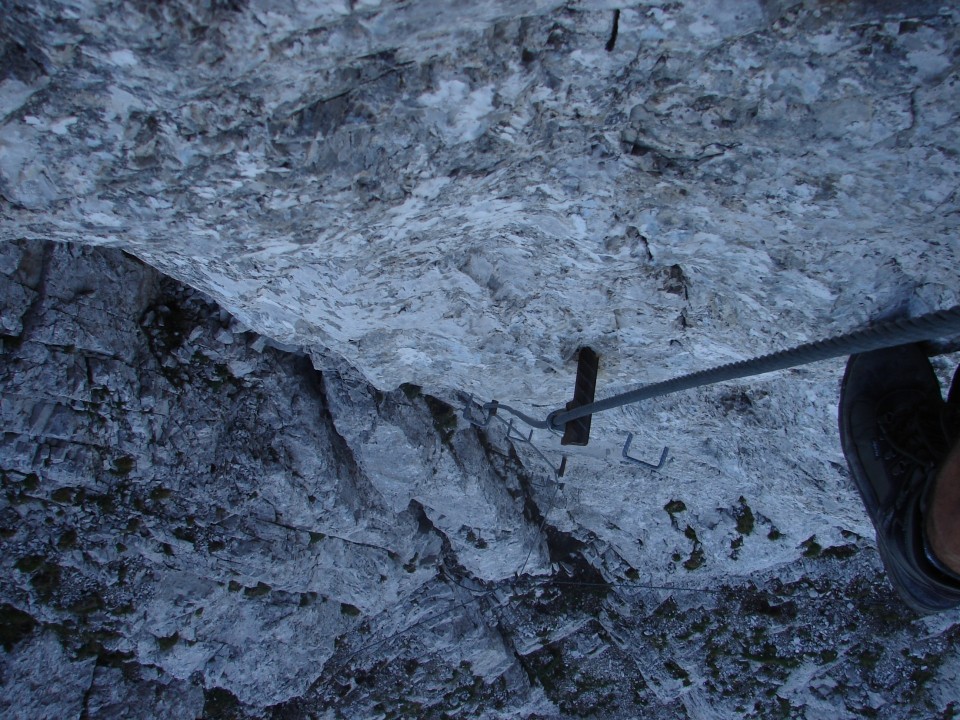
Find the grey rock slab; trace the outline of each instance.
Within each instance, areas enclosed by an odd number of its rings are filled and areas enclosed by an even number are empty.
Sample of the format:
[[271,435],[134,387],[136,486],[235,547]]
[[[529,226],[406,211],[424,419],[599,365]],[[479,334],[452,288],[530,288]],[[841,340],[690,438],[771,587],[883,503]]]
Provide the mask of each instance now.
[[[948,686],[943,627],[922,640],[884,604],[866,517],[848,480],[834,429],[840,361],[665,398],[595,418],[591,447],[571,452],[540,432],[533,442],[554,463],[570,455],[562,490],[533,451],[495,429],[483,435],[456,418],[465,397],[503,400],[540,417],[570,399],[576,348],[587,343],[602,355],[599,396],[859,327],[872,319],[957,304],[957,14],[941,3],[742,3],[478,2],[454,9],[439,2],[69,4],[9,2],[0,15],[0,323],[5,361],[1,373],[6,601],[48,623],[102,616],[100,645],[200,687],[210,708],[303,702],[362,716],[402,707],[391,689],[358,689],[364,672],[386,684],[421,677],[423,689],[402,712],[531,713],[651,714],[742,713],[728,696],[769,698],[759,713],[794,712],[879,706],[852,686],[767,692],[813,662],[814,676],[835,678],[830,653],[894,715],[909,716],[914,700],[897,676]],[[617,599],[511,583],[520,566],[543,582],[551,575],[716,590],[745,616],[729,628],[693,607],[669,604],[671,591],[616,591]],[[419,632],[416,622],[447,610],[454,587],[438,568],[475,583],[457,608],[476,608],[477,636],[496,633],[505,647],[461,669],[445,630]],[[671,447],[669,465],[656,475],[617,462],[627,431],[643,458]],[[172,610],[179,598],[159,592],[189,576],[203,581],[208,605]],[[608,641],[579,684],[556,668],[584,663],[591,636],[615,631],[625,642]],[[897,649],[924,647],[923,655],[890,655],[845,625],[863,605],[869,631]],[[603,706],[603,688],[627,667],[632,695]],[[283,663],[248,641],[255,630],[283,640]],[[745,678],[724,657],[750,663],[752,681],[736,691],[723,677]],[[513,636],[540,648],[525,664],[510,657]],[[835,647],[805,629],[826,612]],[[298,624],[299,602],[326,636],[316,640]],[[484,582],[521,601],[493,607]],[[123,248],[101,256],[51,240]],[[946,689],[926,696],[943,713],[951,700]],[[940,358],[936,370],[947,379],[956,358]],[[614,8],[620,10],[617,39],[609,51]],[[402,383],[421,387],[421,398],[407,398]]]

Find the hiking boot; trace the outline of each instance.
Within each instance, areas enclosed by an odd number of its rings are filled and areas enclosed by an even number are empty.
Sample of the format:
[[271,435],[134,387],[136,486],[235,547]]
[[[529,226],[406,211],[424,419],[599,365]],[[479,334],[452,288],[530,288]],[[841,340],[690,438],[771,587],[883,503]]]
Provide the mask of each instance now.
[[928,495],[939,467],[957,436],[953,427],[957,407],[952,402],[959,386],[955,380],[949,405],[943,401],[938,380],[931,364],[918,345],[907,345],[850,356],[841,390],[839,417],[841,442],[852,476],[875,528],[878,548],[891,583],[905,602],[920,614],[938,612],[960,605],[960,579],[929,555],[926,546],[924,511]]

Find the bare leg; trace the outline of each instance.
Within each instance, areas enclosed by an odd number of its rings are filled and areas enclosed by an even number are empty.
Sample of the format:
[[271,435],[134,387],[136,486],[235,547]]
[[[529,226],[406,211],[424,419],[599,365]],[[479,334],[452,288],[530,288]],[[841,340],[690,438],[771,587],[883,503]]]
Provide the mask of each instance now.
[[960,575],[960,441],[953,446],[937,477],[931,499],[927,528],[927,535],[934,554],[943,564]]

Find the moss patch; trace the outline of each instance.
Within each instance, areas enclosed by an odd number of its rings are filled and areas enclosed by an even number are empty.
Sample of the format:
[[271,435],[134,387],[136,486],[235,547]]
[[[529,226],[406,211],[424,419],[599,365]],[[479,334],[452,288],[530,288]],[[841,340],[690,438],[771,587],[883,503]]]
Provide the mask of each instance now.
[[29,492],[32,492],[38,489],[40,484],[38,476],[34,473],[28,473],[23,480],[23,489]]
[[209,720],[236,720],[245,716],[240,702],[231,692],[222,688],[213,688],[205,692],[204,698],[203,717]]
[[408,400],[412,401],[421,396],[421,387],[413,384],[405,383],[400,385],[400,389]]
[[343,615],[354,617],[359,616],[361,613],[360,609],[353,605],[348,603],[342,603],[340,608]]
[[671,515],[686,511],[686,504],[681,500],[673,499],[664,505],[664,510]]
[[664,663],[665,670],[676,680],[680,680],[685,687],[692,684],[689,678],[689,673],[677,663],[673,660],[669,660]]
[[702,548],[702,544],[699,540],[697,533],[689,524],[684,531],[684,536],[694,544],[690,555],[687,560],[683,562],[683,566],[686,570],[691,571],[698,569],[705,563],[705,555]]
[[22,557],[15,562],[14,567],[21,572],[30,573],[37,571],[43,564],[45,559],[43,556],[35,555],[28,555],[23,557]]
[[131,455],[124,455],[114,460],[112,472],[117,475],[124,476],[128,474],[136,468],[136,461]]
[[822,546],[816,541],[816,536],[814,535],[801,543],[800,547],[804,548],[803,557],[816,557],[820,556],[823,550]]
[[76,493],[76,489],[71,487],[63,487],[55,490],[51,493],[51,500],[58,503],[67,504],[73,503]]
[[433,418],[433,424],[434,428],[440,436],[444,443],[450,444],[457,429],[458,425],[458,420],[457,415],[453,407],[435,397],[428,395],[423,395],[424,399]]
[[683,566],[686,570],[691,571],[698,569],[705,563],[705,555],[701,547],[699,545],[693,549],[688,559],[684,561]]
[[739,505],[734,511],[734,515],[736,522],[736,529],[738,533],[745,536],[751,534],[755,527],[755,517],[753,512],[742,495],[739,499]]
[[173,634],[165,637],[157,637],[157,646],[161,652],[169,652],[172,648],[176,646],[180,639],[179,632],[174,632]]
[[261,597],[266,595],[272,590],[271,586],[261,581],[254,587],[248,587],[244,589],[244,594],[246,597],[255,598]]
[[151,490],[149,496],[151,500],[155,501],[161,501],[169,497],[173,493],[170,489],[160,486]]

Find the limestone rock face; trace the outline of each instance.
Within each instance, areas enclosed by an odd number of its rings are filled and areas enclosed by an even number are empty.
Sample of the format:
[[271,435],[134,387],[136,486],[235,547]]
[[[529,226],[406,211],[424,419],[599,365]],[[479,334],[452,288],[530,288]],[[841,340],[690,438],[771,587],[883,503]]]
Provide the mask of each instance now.
[[569,361],[576,347],[588,343],[602,353],[608,382],[638,382],[714,359],[744,354],[854,326],[893,309],[921,310],[956,302],[956,126],[955,17],[936,3],[810,3],[810,7],[771,2],[641,3],[621,9],[610,52],[614,2],[485,1],[454,8],[439,0],[415,2],[106,3],[32,2],[7,9],[1,172],[5,200],[4,236],[114,244],[212,296],[249,326],[282,342],[335,352],[384,391],[405,382],[554,408],[569,392]]
[[[842,360],[669,397],[596,417],[589,447],[562,450],[553,435],[482,419],[474,404],[496,398],[541,418],[571,397],[576,348],[590,344],[601,356],[599,395],[856,328],[873,319],[958,304],[958,12],[932,2],[695,2],[344,0],[130,2],[15,0],[0,7],[0,369],[3,703],[23,716],[298,716],[678,717],[877,714],[891,717],[956,712],[956,614],[919,622],[899,606],[879,573],[870,524],[848,479],[834,424]],[[657,473],[619,460],[628,431],[637,457],[653,461],[667,445],[670,461]],[[44,697],[40,679],[55,664],[58,694]],[[934,359],[946,382],[956,355]]]
[[[524,521],[517,478],[508,479],[487,459],[497,440],[456,433],[457,421],[450,407],[416,390],[383,395],[349,373],[321,377],[305,356],[279,352],[194,291],[119,253],[48,244],[37,248],[5,244],[3,252],[14,272],[4,280],[5,317],[20,318],[21,333],[4,338],[3,415],[4,543],[13,596],[40,602],[32,618],[43,626],[60,626],[87,650],[155,666],[184,681],[200,670],[207,685],[224,686],[245,702],[263,706],[304,692],[335,649],[334,642],[367,616],[375,616],[429,588],[445,555],[473,577],[498,580],[519,568],[537,532]],[[433,427],[448,422],[445,436]]]
[[[728,505],[667,473],[634,475],[632,488],[612,474],[605,479],[581,458],[569,475],[557,479],[545,452],[496,419],[479,429],[482,413],[457,409],[411,385],[383,394],[346,367],[318,373],[305,355],[276,348],[201,295],[116,250],[24,242],[3,245],[0,316],[11,331],[2,337],[0,481],[0,644],[0,706],[9,717],[281,717],[332,716],[675,717],[678,712],[730,714],[752,702],[760,713],[799,711],[834,715],[849,707],[887,710],[890,717],[912,717],[919,701],[948,711],[956,686],[955,613],[920,622],[903,609],[886,584],[870,541],[832,515],[833,530],[818,533],[766,512],[778,506],[755,485]],[[718,399],[729,422],[754,431],[771,421],[759,394],[742,390]],[[830,484],[813,476],[807,494],[827,508]]]

